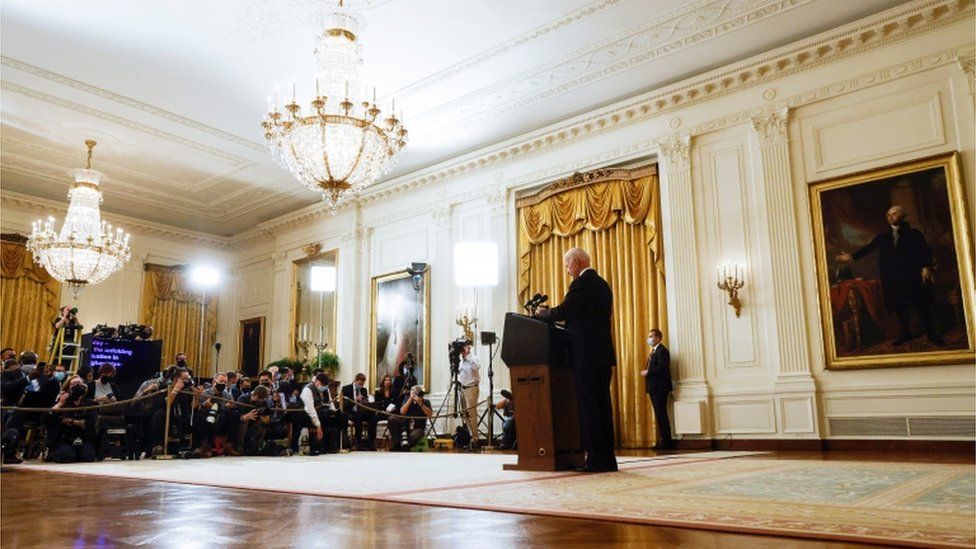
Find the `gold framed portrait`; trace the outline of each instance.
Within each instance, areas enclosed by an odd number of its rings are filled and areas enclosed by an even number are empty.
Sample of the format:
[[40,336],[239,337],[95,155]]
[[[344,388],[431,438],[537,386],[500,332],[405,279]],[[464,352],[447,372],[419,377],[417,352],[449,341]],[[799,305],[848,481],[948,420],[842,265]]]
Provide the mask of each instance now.
[[371,287],[369,366],[369,386],[375,386],[384,375],[397,376],[399,364],[406,359],[407,353],[411,353],[420,365],[414,373],[419,383],[429,391],[430,369],[430,299],[429,268],[422,273],[413,275],[405,270],[373,277]]
[[975,358],[973,323],[973,253],[960,157],[954,152],[812,183],[809,187],[812,215],[820,313],[827,368],[833,370],[886,367],[973,363]]

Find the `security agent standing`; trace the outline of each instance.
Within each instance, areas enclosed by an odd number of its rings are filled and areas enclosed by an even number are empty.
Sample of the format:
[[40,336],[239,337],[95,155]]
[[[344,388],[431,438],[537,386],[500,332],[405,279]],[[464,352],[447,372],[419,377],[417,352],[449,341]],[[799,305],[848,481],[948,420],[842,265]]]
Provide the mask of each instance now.
[[586,457],[583,472],[606,472],[618,470],[614,452],[614,440],[610,385],[616,360],[611,330],[612,291],[609,285],[592,267],[589,255],[582,249],[574,248],[564,253],[564,267],[573,280],[561,304],[552,308],[542,307],[535,316],[544,321],[564,321],[570,337],[570,348],[575,380],[581,436]]
[[472,342],[467,340],[460,352],[461,359],[458,371],[458,380],[460,384],[465,408],[463,415],[471,437],[471,447],[475,449],[478,445],[478,418],[476,406],[479,398],[480,366],[478,359],[472,352]]
[[672,437],[667,405],[669,396],[673,387],[669,368],[670,360],[669,350],[662,343],[663,333],[656,328],[649,331],[647,342],[651,349],[647,360],[645,369],[640,372],[641,376],[645,378],[645,388],[650,398],[654,412],[660,438],[659,443],[653,447],[660,450],[673,449],[677,446]]

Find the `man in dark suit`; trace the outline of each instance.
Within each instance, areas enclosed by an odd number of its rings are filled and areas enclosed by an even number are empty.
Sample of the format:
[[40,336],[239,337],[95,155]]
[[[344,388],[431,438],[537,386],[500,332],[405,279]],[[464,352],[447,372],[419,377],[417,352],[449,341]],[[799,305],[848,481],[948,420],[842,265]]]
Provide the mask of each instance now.
[[[343,409],[349,411],[348,415],[353,423],[356,449],[363,450],[375,450],[375,443],[378,418],[375,414],[359,405],[370,406],[368,392],[365,387],[366,377],[364,373],[359,373],[355,376],[354,383],[342,387],[342,393],[346,400]],[[364,422],[367,426],[367,441],[362,441],[362,429]]]
[[915,338],[910,329],[910,309],[917,309],[920,320],[930,342],[940,346],[946,344],[933,327],[931,305],[934,297],[933,288],[934,279],[931,270],[933,256],[924,236],[919,230],[911,228],[906,220],[907,214],[901,206],[893,204],[886,214],[886,219],[891,229],[878,234],[870,243],[851,254],[842,251],[834,257],[839,262],[848,263],[859,259],[873,252],[878,251],[879,274],[887,310],[896,312],[902,331],[901,335],[893,341],[893,345],[901,345]]
[[673,387],[669,368],[670,362],[670,355],[668,350],[662,343],[663,333],[656,328],[649,331],[647,342],[651,349],[645,368],[640,373],[645,379],[645,388],[650,397],[658,429],[659,441],[653,449],[674,449],[676,445],[672,437],[667,405],[669,396]]
[[583,249],[573,248],[564,254],[564,267],[573,280],[561,304],[552,308],[541,308],[536,317],[548,321],[564,321],[571,340],[571,354],[574,371],[582,443],[587,455],[583,470],[590,472],[617,471],[617,464],[614,453],[614,440],[610,385],[613,369],[616,363],[611,327],[612,303],[612,291],[609,285],[592,267],[589,255]]

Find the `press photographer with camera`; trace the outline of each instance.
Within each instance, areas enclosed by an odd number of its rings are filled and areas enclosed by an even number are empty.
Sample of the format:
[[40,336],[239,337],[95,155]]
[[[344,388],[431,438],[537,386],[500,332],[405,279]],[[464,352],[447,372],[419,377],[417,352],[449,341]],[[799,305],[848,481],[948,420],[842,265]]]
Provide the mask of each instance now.
[[237,436],[236,445],[239,450],[246,455],[263,455],[266,451],[265,436],[266,428],[270,424],[272,412],[270,398],[270,390],[264,384],[256,386],[249,394],[242,395],[238,401],[236,415],[239,425],[239,431]]
[[391,433],[393,444],[390,451],[407,451],[416,445],[425,434],[427,421],[433,414],[430,401],[424,398],[424,388],[419,385],[414,385],[403,399],[398,411],[405,418],[390,417],[388,424]]
[[235,405],[232,393],[228,388],[227,375],[219,373],[213,378],[211,386],[202,391],[200,395],[194,397],[200,404],[196,407],[194,422],[194,438],[199,449],[199,455],[206,458],[211,457],[214,439],[218,436],[226,437],[225,452],[229,455],[239,455],[232,442],[232,438],[228,436],[229,410],[234,409]]
[[79,309],[75,307],[62,306],[58,317],[51,322],[56,333],[64,327],[65,331],[64,341],[70,341],[74,339],[74,332],[82,327],[78,322],[77,314]]
[[[57,463],[92,462],[96,460],[96,453],[94,443],[97,412],[93,409],[64,412],[52,412],[48,417],[49,459]],[[53,408],[59,410],[90,406],[95,403],[86,396],[88,391],[85,385],[79,383],[70,386],[69,390],[61,393]]]

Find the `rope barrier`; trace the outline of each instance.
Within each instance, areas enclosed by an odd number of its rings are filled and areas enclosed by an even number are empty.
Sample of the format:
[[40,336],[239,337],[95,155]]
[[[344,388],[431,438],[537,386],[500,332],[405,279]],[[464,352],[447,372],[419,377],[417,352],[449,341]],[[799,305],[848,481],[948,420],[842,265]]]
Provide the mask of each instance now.
[[[130,399],[108,403],[73,407],[69,406],[63,406],[43,408],[39,407],[0,406],[0,410],[7,411],[38,412],[43,413],[60,413],[107,409],[120,407],[145,400],[162,396],[168,393],[168,388],[162,388]],[[172,392],[195,397],[202,400],[214,400],[254,409],[267,407],[267,405],[242,402],[214,395],[206,395],[190,390],[180,389]],[[341,399],[356,406],[387,417],[401,419],[419,419],[419,416],[407,416],[368,406],[343,395]],[[430,420],[455,417],[470,410],[476,409],[480,406],[489,402],[487,398],[473,405],[459,409],[454,412],[423,417]],[[268,408],[276,413],[291,413],[306,412],[305,407],[287,408],[274,406]],[[333,408],[328,404],[320,404],[316,409]]]

